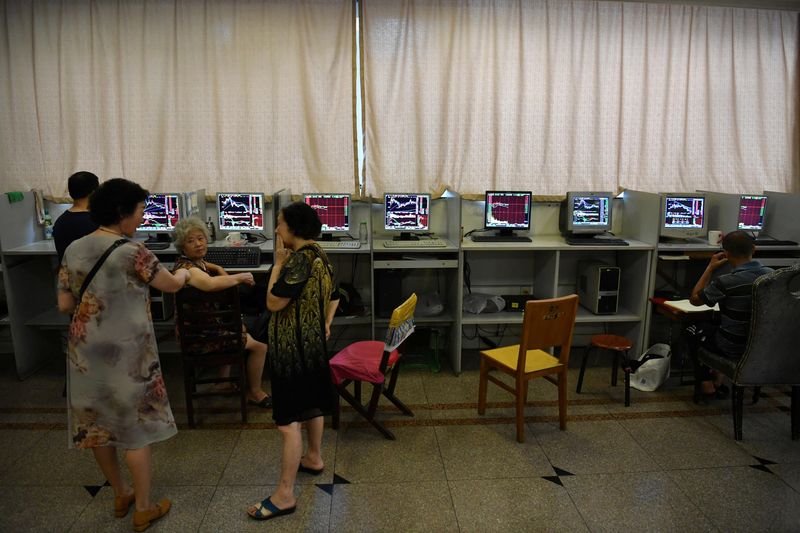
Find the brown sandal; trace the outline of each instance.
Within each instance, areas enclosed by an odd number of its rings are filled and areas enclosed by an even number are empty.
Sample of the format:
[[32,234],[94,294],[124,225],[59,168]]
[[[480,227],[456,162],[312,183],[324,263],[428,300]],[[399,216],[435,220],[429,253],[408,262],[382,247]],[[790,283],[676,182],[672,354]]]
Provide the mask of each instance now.
[[115,517],[120,518],[125,517],[128,513],[130,507],[135,501],[135,497],[134,492],[130,494],[125,496],[121,496],[115,497],[114,504],[114,511]]
[[171,501],[165,498],[156,504],[155,508],[144,511],[135,511],[133,517],[133,530],[139,532],[146,530],[150,526],[152,522],[162,517],[169,512],[171,505]]

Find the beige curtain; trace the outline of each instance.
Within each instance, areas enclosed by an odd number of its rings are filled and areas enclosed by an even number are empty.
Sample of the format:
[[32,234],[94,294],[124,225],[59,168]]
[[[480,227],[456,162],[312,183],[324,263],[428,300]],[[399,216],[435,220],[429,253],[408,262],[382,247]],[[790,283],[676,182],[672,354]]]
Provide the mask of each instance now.
[[446,186],[463,193],[480,193],[489,188],[533,190],[538,195],[560,195],[569,190],[614,190],[628,188],[650,191],[707,189],[732,192],[799,191],[797,120],[798,13],[699,6],[552,0],[503,1],[451,0],[423,1],[363,0],[366,184],[371,195],[390,190],[435,191]]
[[91,170],[103,178],[120,176],[132,179],[155,191],[234,190],[271,192],[290,185],[294,191],[353,191],[357,184],[353,148],[353,0],[207,0],[43,1],[0,1],[0,156],[3,190],[42,188],[49,196],[66,197],[66,176],[77,170]]

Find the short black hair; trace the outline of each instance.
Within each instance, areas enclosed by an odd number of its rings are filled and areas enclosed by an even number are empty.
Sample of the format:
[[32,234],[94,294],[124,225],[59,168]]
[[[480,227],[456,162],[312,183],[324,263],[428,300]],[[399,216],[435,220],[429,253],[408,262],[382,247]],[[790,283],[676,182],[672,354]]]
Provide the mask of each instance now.
[[284,220],[291,232],[297,237],[304,239],[316,239],[320,234],[322,224],[316,211],[311,207],[303,202],[294,202],[280,209]]
[[753,240],[745,231],[738,230],[730,233],[726,234],[722,240],[722,247],[728,256],[736,258],[746,258],[752,256],[755,248]]
[[87,197],[95,190],[99,187],[99,178],[94,174],[87,171],[80,171],[75,173],[68,178],[68,189],[70,197],[74,200],[82,199]]
[[89,201],[90,218],[99,225],[114,225],[124,218],[134,213],[138,204],[147,199],[149,192],[136,183],[122,178],[113,178],[102,183],[91,195]]

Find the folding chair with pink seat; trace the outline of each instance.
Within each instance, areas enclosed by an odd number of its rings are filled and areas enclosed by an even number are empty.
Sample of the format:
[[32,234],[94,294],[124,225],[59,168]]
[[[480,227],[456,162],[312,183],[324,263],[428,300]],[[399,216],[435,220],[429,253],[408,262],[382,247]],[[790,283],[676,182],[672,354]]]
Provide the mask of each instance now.
[[[400,354],[398,348],[410,335],[414,330],[414,312],[417,301],[417,294],[412,294],[408,299],[394,310],[391,317],[385,342],[375,341],[361,341],[353,343],[336,354],[329,362],[333,382],[339,395],[388,439],[395,440],[394,434],[374,418],[381,394],[387,398],[407,416],[413,416],[411,410],[400,400],[394,394],[400,367],[399,362]],[[361,398],[361,382],[372,384],[373,388],[369,403],[363,406]],[[340,406],[337,398],[337,408],[333,416],[333,428],[338,430],[340,418]],[[386,371],[390,371],[388,386],[386,384]],[[353,383],[353,394],[346,388]]]

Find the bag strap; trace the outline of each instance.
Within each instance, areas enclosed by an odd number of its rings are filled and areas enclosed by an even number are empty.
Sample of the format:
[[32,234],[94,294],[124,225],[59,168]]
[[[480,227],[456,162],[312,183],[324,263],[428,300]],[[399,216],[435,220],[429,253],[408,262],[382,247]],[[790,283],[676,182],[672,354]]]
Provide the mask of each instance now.
[[78,307],[88,286],[110,254],[117,248],[129,241],[123,238],[116,241],[101,255],[85,279],[80,289],[77,301],[76,308]]

